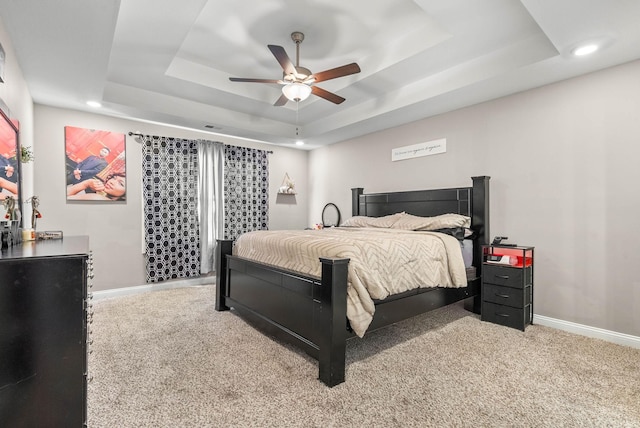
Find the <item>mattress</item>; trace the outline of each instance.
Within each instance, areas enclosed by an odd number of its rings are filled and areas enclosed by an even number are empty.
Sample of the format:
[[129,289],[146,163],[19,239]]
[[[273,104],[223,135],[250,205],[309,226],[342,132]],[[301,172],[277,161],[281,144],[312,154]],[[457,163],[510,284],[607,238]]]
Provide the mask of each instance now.
[[383,300],[389,296],[417,288],[444,287],[467,287],[467,274],[461,244],[456,238],[441,233],[378,228],[348,228],[338,227],[317,230],[273,231],[257,231],[243,234],[236,240],[233,250],[234,255],[298,272],[308,276],[321,277],[320,257],[348,258],[347,317],[354,332],[362,338],[375,313],[374,300]]

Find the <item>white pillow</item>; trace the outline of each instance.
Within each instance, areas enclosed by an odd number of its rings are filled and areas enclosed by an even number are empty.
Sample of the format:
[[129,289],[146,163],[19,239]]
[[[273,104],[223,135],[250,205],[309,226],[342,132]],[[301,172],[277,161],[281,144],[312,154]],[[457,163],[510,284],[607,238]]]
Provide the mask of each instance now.
[[394,223],[393,228],[405,230],[420,230],[425,231],[460,227],[469,228],[471,224],[471,218],[467,216],[452,213],[439,215],[432,217],[420,217],[404,213],[403,216]]
[[388,228],[392,228],[396,222],[405,214],[403,213],[397,213],[391,215],[380,217],[356,216],[350,218],[341,224],[341,226],[346,227],[367,227]]

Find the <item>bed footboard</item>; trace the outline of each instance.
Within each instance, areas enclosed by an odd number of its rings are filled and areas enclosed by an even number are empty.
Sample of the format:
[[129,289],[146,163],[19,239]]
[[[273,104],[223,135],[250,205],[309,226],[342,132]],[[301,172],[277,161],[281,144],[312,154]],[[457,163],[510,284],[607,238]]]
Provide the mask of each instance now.
[[348,259],[321,258],[322,274],[321,278],[312,278],[279,268],[258,263],[232,255],[232,241],[219,239],[216,251],[216,295],[215,310],[220,311],[228,310],[232,307],[245,318],[282,340],[297,345],[319,361],[319,379],[328,386],[334,386],[345,381],[345,356],[347,335],[346,300]]

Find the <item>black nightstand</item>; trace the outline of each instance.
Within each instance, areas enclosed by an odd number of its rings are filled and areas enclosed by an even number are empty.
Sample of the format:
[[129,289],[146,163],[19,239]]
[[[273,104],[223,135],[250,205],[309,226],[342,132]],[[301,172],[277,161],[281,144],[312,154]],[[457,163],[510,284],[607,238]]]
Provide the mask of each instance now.
[[532,324],[533,310],[533,279],[534,247],[516,246],[486,245],[483,249],[482,288],[481,293],[482,299],[481,320],[519,329],[524,331],[527,325]]

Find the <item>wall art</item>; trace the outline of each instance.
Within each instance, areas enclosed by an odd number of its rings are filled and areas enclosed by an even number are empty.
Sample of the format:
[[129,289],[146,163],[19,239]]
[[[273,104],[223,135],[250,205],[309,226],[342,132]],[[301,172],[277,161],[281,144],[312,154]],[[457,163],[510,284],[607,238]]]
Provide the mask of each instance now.
[[[22,204],[21,193],[21,175],[19,133],[19,124],[17,120],[11,119],[2,111],[0,111],[0,201],[2,201],[6,212],[4,216],[8,220],[16,220],[20,222],[20,217],[19,210]],[[17,210],[6,210],[8,204],[17,207]],[[11,198],[13,202],[6,200]]]
[[440,139],[408,146],[401,147],[392,149],[392,161],[396,161],[431,155],[438,154],[446,152],[446,138]]
[[125,134],[107,131],[65,126],[66,178],[67,200],[100,201],[126,201],[126,171]]

